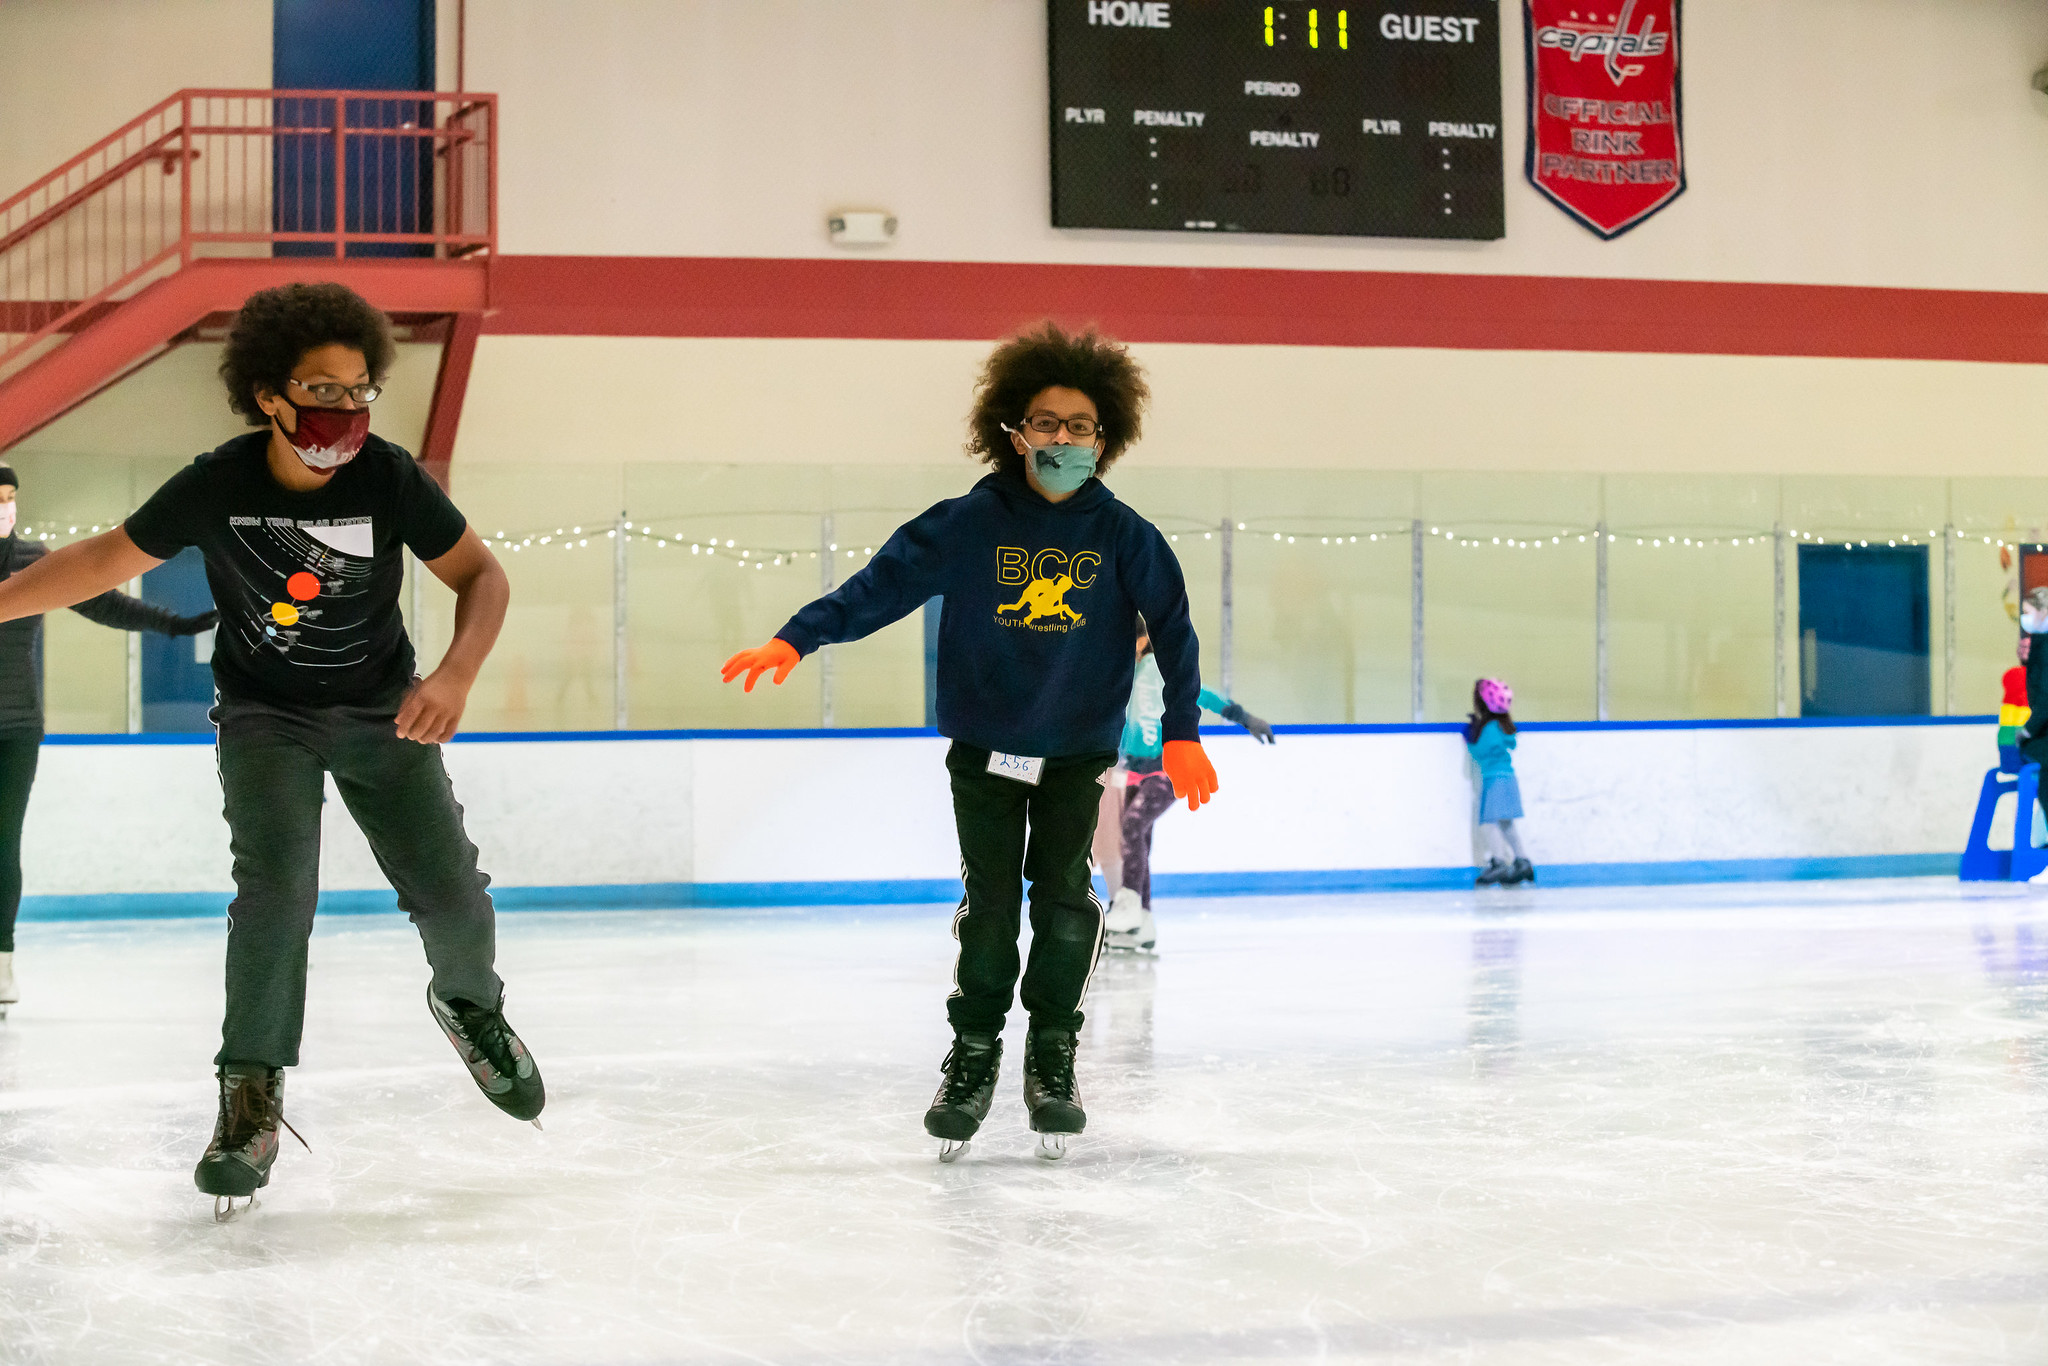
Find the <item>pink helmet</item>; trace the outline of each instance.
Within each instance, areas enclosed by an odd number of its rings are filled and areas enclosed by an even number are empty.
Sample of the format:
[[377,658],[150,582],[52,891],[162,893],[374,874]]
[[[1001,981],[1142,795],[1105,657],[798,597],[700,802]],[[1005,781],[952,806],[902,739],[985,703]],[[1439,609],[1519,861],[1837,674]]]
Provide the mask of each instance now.
[[1490,678],[1485,678],[1478,681],[1477,690],[1481,702],[1489,712],[1504,714],[1510,712],[1513,701],[1513,691],[1505,682]]

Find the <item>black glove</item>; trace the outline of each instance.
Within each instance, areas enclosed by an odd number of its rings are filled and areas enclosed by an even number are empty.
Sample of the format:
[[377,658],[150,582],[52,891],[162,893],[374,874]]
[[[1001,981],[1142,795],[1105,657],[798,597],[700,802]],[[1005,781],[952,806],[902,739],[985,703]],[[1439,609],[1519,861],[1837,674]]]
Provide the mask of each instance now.
[[192,636],[214,628],[219,620],[219,612],[211,609],[203,613],[188,617],[175,618],[170,627],[168,634],[175,636]]
[[1241,704],[1232,701],[1220,714],[1226,719],[1243,727],[1261,743],[1270,745],[1276,742],[1270,723],[1248,712]]

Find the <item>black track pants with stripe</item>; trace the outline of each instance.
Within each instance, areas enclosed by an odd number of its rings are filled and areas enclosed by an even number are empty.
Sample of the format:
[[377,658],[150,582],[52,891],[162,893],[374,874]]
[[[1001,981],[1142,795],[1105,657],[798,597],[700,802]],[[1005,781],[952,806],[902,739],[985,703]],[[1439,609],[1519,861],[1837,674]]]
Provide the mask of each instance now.
[[1103,908],[1091,885],[1090,854],[1101,796],[1100,777],[1115,761],[1114,752],[1048,758],[1038,786],[987,773],[989,751],[955,742],[947,755],[963,868],[964,895],[953,926],[959,947],[948,1013],[956,1032],[999,1033],[1019,985],[1019,940],[1025,881],[1029,883],[1032,939],[1019,994],[1033,1025],[1079,1031],[1083,1018],[1080,1007],[1102,946]]
[[216,707],[217,755],[237,893],[229,908],[222,1045],[215,1062],[297,1066],[305,1012],[310,943],[317,903],[325,777],[329,776],[423,940],[436,995],[495,1006],[504,987],[495,970],[495,911],[438,746],[398,739],[394,722],[403,695],[394,695],[365,705],[282,706],[247,700],[224,700]]

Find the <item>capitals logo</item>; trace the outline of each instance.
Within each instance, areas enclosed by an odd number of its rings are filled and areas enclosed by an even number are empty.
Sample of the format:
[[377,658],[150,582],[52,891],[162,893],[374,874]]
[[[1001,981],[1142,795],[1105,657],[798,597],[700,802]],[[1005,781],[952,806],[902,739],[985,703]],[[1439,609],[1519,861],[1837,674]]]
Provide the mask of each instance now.
[[1537,28],[1535,39],[1538,48],[1558,48],[1575,64],[1583,57],[1601,57],[1609,79],[1618,87],[1629,78],[1643,74],[1644,65],[1627,63],[1628,56],[1660,57],[1668,50],[1670,35],[1656,31],[1656,15],[1645,14],[1638,29],[1629,29],[1640,0],[1626,0],[1604,25],[1593,21],[1596,17],[1589,8],[1586,21],[1579,21],[1575,10],[1571,20]]
[[1087,590],[1096,580],[1102,568],[1101,556],[1091,550],[1071,553],[1054,548],[1042,549],[1034,553],[1021,548],[999,547],[996,552],[996,580],[1002,597],[1016,591],[1016,600],[996,607],[997,624],[1045,632],[1065,632],[1086,625],[1086,616],[1069,599],[1069,595]]

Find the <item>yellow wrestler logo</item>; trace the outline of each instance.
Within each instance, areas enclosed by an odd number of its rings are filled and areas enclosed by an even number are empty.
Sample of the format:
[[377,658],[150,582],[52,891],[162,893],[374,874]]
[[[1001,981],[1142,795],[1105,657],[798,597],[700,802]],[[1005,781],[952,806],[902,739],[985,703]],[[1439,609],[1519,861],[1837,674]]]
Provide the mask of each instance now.
[[1086,617],[1067,599],[1069,594],[1085,590],[1097,580],[1102,558],[1093,551],[1070,553],[1052,547],[1032,553],[1021,548],[999,547],[996,558],[996,580],[1003,588],[1020,590],[1016,601],[996,608],[998,624],[1042,631],[1065,631],[1086,625]]
[[1063,572],[1054,579],[1038,579],[1031,582],[1016,603],[998,607],[998,615],[1026,611],[1023,624],[1028,625],[1043,618],[1060,618],[1079,624],[1082,620],[1081,615],[1065,603],[1065,594],[1075,586],[1071,577]]

